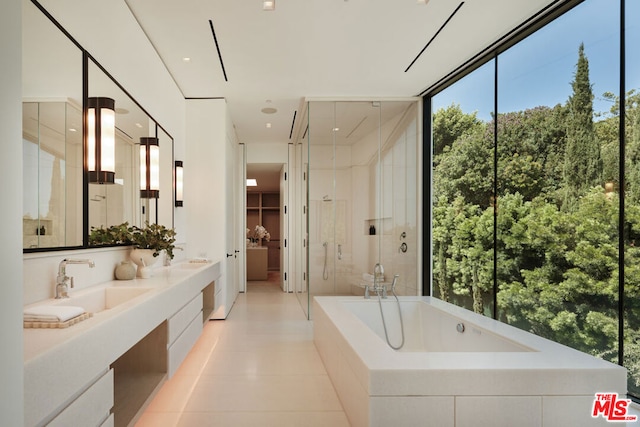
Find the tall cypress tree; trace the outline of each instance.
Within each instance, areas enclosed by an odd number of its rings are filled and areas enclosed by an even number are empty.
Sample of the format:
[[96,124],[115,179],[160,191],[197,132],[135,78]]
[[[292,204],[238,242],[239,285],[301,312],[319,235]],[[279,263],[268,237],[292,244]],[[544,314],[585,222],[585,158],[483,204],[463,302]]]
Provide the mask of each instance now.
[[567,140],[565,152],[564,175],[566,190],[565,206],[568,207],[590,187],[602,184],[601,180],[602,170],[602,162],[599,143],[595,135],[593,119],[593,101],[594,97],[589,78],[589,69],[588,60],[584,53],[584,44],[580,44],[578,60],[572,86],[573,92],[568,101],[567,132]]

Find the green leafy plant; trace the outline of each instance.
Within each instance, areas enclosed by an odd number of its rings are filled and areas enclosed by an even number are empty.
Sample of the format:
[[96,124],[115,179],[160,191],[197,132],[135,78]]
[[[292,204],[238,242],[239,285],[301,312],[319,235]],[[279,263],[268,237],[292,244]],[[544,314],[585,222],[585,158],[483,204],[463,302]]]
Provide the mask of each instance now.
[[146,221],[144,227],[130,226],[128,222],[117,225],[110,226],[106,228],[102,227],[92,227],[88,242],[93,245],[132,245],[141,249],[151,249],[154,251],[153,256],[157,257],[161,251],[165,251],[169,259],[173,259],[174,255],[173,252],[176,233],[173,228],[168,228],[159,224],[150,224]]
[[105,228],[101,226],[99,228],[91,227],[89,242],[92,245],[129,245],[133,244],[131,238],[135,227],[130,226],[128,222],[126,222],[119,225],[115,225]]
[[145,221],[145,228],[134,227],[131,236],[131,240],[132,244],[141,249],[150,249],[154,250],[154,257],[157,257],[163,249],[166,253],[168,258],[172,260],[174,256],[173,252],[176,232],[173,228],[168,228],[159,224],[150,224]]

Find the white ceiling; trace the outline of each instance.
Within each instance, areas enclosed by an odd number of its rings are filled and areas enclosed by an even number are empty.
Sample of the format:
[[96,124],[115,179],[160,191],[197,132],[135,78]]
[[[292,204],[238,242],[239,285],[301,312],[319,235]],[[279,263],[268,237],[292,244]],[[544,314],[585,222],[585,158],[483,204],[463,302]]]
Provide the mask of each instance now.
[[[302,103],[305,98],[378,98],[415,96],[547,6],[559,0],[431,0],[426,3],[415,0],[276,0],[276,11],[263,11],[262,0],[125,0],[186,98],[225,97],[239,138],[242,143],[289,142],[294,117],[297,113],[296,128],[302,121]],[[227,76],[225,81],[209,20],[212,22]],[[406,73],[407,68],[450,17],[452,18]],[[278,109],[276,114],[264,114],[261,109],[271,107]]]

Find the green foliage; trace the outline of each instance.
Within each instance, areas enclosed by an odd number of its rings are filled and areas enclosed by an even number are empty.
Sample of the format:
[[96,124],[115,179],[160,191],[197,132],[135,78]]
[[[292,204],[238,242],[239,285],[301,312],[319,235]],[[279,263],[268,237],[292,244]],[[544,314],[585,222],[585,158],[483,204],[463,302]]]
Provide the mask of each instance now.
[[89,238],[89,245],[128,245],[132,244],[131,238],[134,228],[130,226],[128,222],[118,225],[114,225],[107,228],[100,226],[99,228],[91,227]]
[[89,239],[90,245],[132,245],[142,249],[154,249],[154,258],[159,255],[161,251],[165,251],[169,259],[173,259],[174,255],[173,253],[176,231],[172,228],[170,229],[162,225],[145,223],[144,227],[131,226],[126,222],[119,225],[115,225],[105,228],[101,226],[98,228],[92,227]]
[[599,143],[596,139],[593,122],[593,97],[592,86],[589,80],[589,72],[588,61],[584,53],[584,47],[582,43],[579,48],[579,55],[574,78],[572,84],[573,92],[567,103],[569,111],[567,122],[567,140],[565,158],[564,178],[566,187],[566,194],[565,205],[570,210],[574,201],[583,194],[585,190],[592,186],[602,184],[602,162]]
[[459,195],[472,204],[485,208],[490,205],[493,192],[493,171],[492,162],[486,160],[493,158],[493,137],[488,138],[483,132],[477,131],[471,134],[466,134],[458,140],[441,156],[438,164],[434,169],[434,175],[433,194],[436,199],[442,196],[452,200]]
[[147,221],[144,228],[134,227],[131,237],[132,244],[141,249],[154,249],[154,257],[157,257],[163,249],[166,253],[168,258],[172,260],[174,255],[173,252],[176,232],[172,227],[171,229],[159,224],[150,224]]
[[468,114],[463,113],[459,105],[453,104],[443,109],[440,109],[433,114],[433,137],[434,142],[433,153],[435,157],[442,153],[448,147],[463,136],[473,133],[484,126],[482,122],[476,117],[476,113]]

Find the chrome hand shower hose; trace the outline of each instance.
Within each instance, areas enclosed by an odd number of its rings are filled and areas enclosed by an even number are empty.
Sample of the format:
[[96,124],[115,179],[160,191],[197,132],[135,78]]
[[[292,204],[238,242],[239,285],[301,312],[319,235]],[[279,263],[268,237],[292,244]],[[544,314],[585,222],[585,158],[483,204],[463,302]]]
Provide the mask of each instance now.
[[327,268],[328,243],[326,242],[323,243],[324,251],[324,259],[323,276],[323,280],[328,280],[329,274]]
[[394,277],[391,287],[391,291],[397,301],[397,305],[400,319],[401,333],[401,342],[399,346],[395,346],[391,344],[388,335],[386,324],[382,307],[381,300],[380,291],[377,292],[378,296],[379,306],[382,319],[383,326],[386,340],[388,344],[392,349],[397,350],[401,349],[404,345],[405,339],[402,314],[399,299],[396,294],[395,291],[396,282],[399,276],[397,273]]

